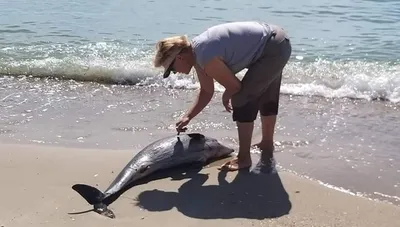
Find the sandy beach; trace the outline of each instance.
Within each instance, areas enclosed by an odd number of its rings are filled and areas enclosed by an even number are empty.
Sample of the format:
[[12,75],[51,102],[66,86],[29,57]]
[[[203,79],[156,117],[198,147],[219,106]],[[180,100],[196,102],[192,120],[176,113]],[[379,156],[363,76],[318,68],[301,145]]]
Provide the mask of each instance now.
[[[227,0],[177,1],[96,1],[43,0],[39,1],[0,1],[0,227],[74,227],[133,227],[282,226],[321,226],[400,227],[400,50],[400,37],[396,31],[400,26],[400,1],[364,1],[354,0],[332,1],[231,1]],[[283,72],[274,138],[276,144],[275,151],[279,172],[270,176],[231,172],[220,172],[217,168],[221,161],[201,169],[182,174],[179,170],[161,172],[166,176],[131,188],[109,206],[116,216],[114,220],[89,211],[92,207],[71,187],[78,183],[90,185],[104,191],[135,153],[152,142],[175,133],[175,123],[194,103],[198,95],[199,81],[193,68],[189,74],[173,73],[167,78],[162,77],[163,70],[153,65],[156,42],[169,36],[185,35],[191,40],[209,28],[220,23],[255,20],[281,26],[291,40],[292,54]],[[187,125],[190,132],[201,132],[237,149],[239,144],[236,124],[221,102],[225,88],[214,80],[215,94],[211,102]],[[258,143],[262,136],[262,126],[256,119],[252,143]],[[247,73],[245,69],[236,74],[240,80]],[[242,42],[237,46],[244,47],[250,43]]]
[[372,226],[391,227],[400,226],[400,207],[381,202],[377,202],[343,193],[323,186],[315,182],[284,172],[268,176],[233,172],[221,172],[217,170],[217,163],[211,164],[200,171],[160,179],[131,188],[109,207],[116,215],[116,219],[110,219],[93,212],[78,214],[68,214],[92,209],[90,205],[78,194],[70,188],[74,183],[85,183],[104,190],[133,155],[131,150],[105,150],[65,148],[35,145],[1,144],[0,149],[0,168],[1,188],[0,227],[37,226],[122,226],[259,226]]

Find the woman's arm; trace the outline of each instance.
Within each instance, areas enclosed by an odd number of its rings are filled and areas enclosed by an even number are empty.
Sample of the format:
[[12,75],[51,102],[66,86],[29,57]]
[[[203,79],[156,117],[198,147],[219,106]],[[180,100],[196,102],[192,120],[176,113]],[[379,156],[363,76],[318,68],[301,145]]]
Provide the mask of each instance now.
[[241,87],[241,82],[219,57],[215,57],[209,61],[205,66],[205,73],[212,78],[213,78],[219,83],[226,88],[225,93],[230,96],[229,97],[236,93],[240,91]]
[[204,109],[211,100],[213,96],[214,92],[214,82],[212,77],[207,76],[205,72],[197,65],[194,66],[200,83],[200,88],[197,99],[193,105],[188,111],[185,116],[189,118],[190,120],[192,119]]

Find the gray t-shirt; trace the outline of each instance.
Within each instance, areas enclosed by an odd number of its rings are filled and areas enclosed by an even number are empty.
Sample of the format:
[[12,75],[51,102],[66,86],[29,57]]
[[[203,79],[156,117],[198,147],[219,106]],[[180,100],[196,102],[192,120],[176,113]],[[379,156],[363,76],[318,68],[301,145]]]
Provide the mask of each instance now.
[[204,32],[193,38],[191,42],[196,56],[197,63],[203,68],[205,64],[215,56],[220,56],[228,67],[232,70],[234,74],[246,68],[257,59],[262,53],[266,41],[272,33],[272,32],[269,26],[263,23],[255,21],[245,21],[243,22],[234,22],[222,24],[211,27]]

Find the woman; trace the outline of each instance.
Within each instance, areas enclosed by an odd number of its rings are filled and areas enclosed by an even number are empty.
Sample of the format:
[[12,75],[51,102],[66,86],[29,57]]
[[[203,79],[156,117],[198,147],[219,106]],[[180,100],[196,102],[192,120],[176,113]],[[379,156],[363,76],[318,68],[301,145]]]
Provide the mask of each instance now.
[[[251,140],[254,126],[254,122],[260,110],[262,129],[262,140],[256,144],[262,151],[261,159],[258,165],[263,165],[269,163],[273,156],[273,137],[278,107],[282,70],[289,60],[291,53],[291,44],[284,31],[279,26],[253,21],[245,21],[220,24],[210,28],[189,41],[186,36],[176,36],[163,39],[157,43],[154,67],[164,67],[164,78],[168,77],[171,72],[188,74],[194,66],[200,83],[200,89],[196,102],[176,124],[176,131],[181,132],[186,130],[185,126],[209,103],[213,96],[214,90],[214,79],[226,88],[221,98],[226,111],[232,112],[232,119],[236,122],[238,130],[239,146],[238,156],[220,166],[231,171],[250,167],[252,163],[250,155]],[[249,69],[241,81],[234,75],[245,68]]]

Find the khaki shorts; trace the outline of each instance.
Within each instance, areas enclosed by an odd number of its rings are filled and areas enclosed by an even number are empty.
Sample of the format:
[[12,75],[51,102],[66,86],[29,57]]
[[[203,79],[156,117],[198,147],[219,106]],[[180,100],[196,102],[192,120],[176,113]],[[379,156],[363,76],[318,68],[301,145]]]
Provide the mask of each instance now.
[[275,34],[266,44],[262,54],[256,62],[249,66],[247,71],[241,82],[242,86],[241,90],[232,97],[233,119],[234,121],[243,122],[251,122],[255,120],[259,111],[262,116],[277,115],[278,113],[279,99],[282,75],[282,72],[290,57],[292,49],[291,46],[290,41],[283,29],[275,25],[269,25],[274,30]]

